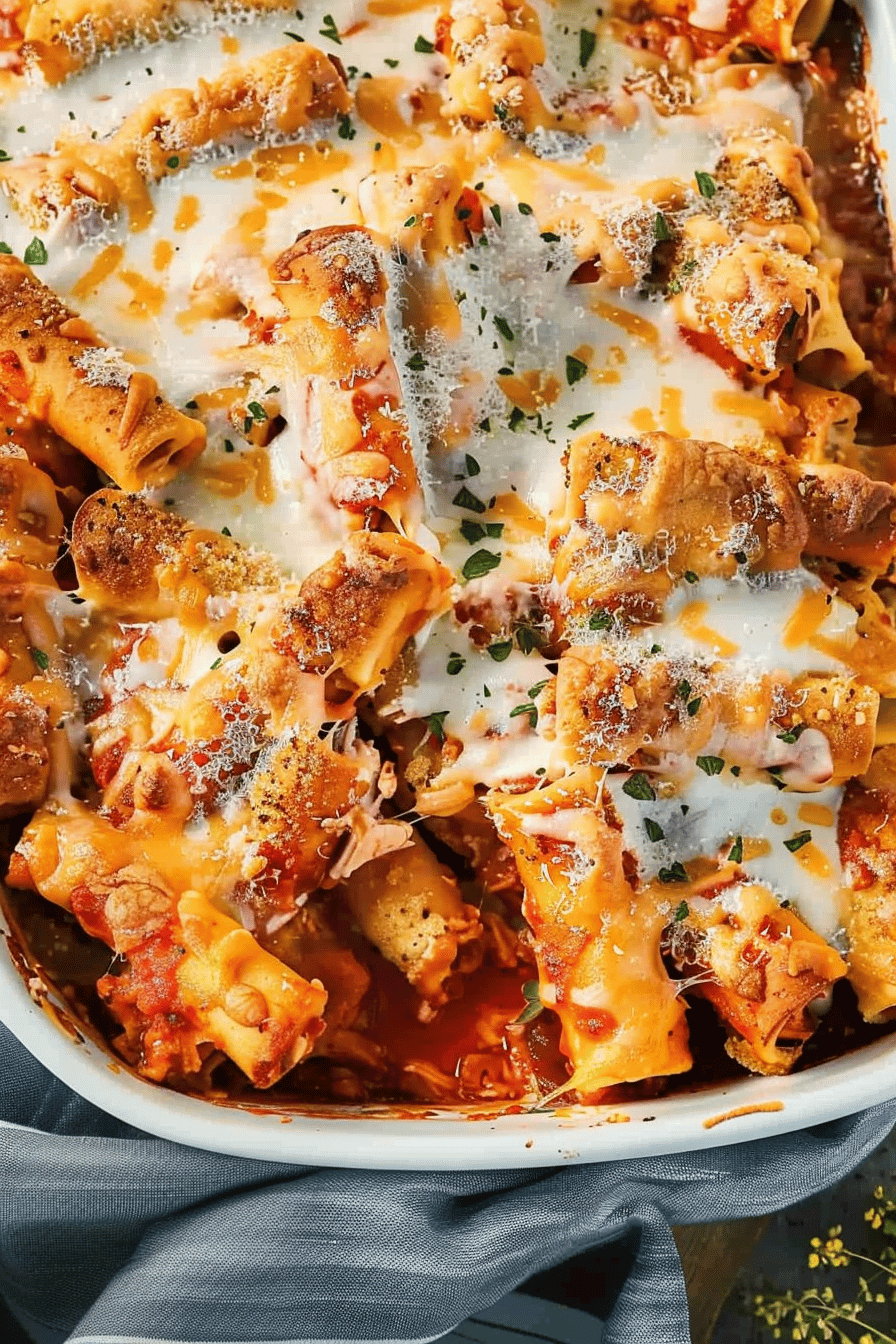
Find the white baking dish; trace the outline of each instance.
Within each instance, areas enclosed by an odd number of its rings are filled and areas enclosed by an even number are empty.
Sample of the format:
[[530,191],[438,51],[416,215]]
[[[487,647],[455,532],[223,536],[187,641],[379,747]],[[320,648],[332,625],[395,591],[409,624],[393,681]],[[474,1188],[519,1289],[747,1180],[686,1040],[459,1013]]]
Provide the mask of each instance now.
[[[36,1058],[72,1089],[102,1109],[143,1130],[185,1144],[235,1155],[308,1164],[391,1169],[480,1169],[577,1163],[662,1154],[759,1139],[821,1123],[896,1097],[896,1034],[811,1070],[782,1078],[748,1077],[693,1093],[620,1106],[562,1108],[551,1113],[489,1116],[481,1106],[466,1112],[383,1108],[319,1107],[315,1113],[214,1105],[161,1088],[132,1074],[103,1048],[60,1027],[54,1015],[33,1000],[5,940],[0,959],[0,1019]],[[896,19],[892,0],[853,0],[868,25],[873,57],[872,76],[880,107],[879,139],[889,177],[891,201],[896,199]],[[9,935],[8,927],[0,909],[0,932]]]

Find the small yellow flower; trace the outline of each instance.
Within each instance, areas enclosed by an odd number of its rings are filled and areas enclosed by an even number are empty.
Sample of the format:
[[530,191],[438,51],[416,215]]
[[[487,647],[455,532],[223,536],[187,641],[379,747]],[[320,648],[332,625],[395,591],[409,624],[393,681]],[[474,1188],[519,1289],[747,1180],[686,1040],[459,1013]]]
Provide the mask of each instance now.
[[813,1252],[808,1258],[808,1268],[814,1269],[818,1267],[820,1263],[820,1258],[818,1254]]

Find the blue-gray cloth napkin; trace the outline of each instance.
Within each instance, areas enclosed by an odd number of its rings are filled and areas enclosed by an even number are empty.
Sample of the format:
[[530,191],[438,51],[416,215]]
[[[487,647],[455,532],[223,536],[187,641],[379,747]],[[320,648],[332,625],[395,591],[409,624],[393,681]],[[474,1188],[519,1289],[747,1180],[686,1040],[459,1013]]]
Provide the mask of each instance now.
[[845,1176],[885,1137],[896,1120],[896,1106],[881,1106],[847,1119],[781,1138],[682,1155],[527,1171],[416,1173],[328,1169],[226,1157],[154,1139],[105,1115],[60,1084],[0,1026],[0,1291],[17,1319],[37,1344],[131,1344],[135,1341],[259,1344],[277,1341],[422,1341],[437,1338],[538,1273],[586,1249],[627,1239],[634,1249],[622,1281],[609,1296],[604,1344],[688,1344],[685,1288],[669,1225],[760,1215],[801,1200]]

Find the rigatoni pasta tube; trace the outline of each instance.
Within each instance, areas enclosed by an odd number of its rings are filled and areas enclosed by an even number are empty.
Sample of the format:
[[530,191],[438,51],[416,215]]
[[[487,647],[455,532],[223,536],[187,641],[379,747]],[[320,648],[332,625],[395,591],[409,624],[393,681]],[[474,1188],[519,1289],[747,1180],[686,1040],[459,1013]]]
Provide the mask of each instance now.
[[730,1032],[725,1048],[731,1057],[753,1071],[771,1075],[788,1073],[817,1024],[809,1011],[810,1004],[826,995],[832,984],[845,975],[847,967],[840,955],[763,886],[748,884],[731,886],[713,899],[690,895],[685,905],[687,913],[671,926],[672,957],[690,978],[689,991],[709,999]]
[[413,835],[409,846],[364,864],[349,876],[341,889],[365,937],[390,961],[402,970],[430,1010],[447,1001],[446,984],[453,971],[474,969],[481,959],[484,932],[475,907],[463,903],[455,877],[436,858],[423,841]]
[[704,0],[649,0],[646,5],[639,0],[617,0],[615,8],[622,15],[644,17],[645,13],[689,21],[693,26],[763,50],[785,61],[801,60],[809,48],[821,35],[833,7],[833,0],[748,0],[737,3],[706,4]]
[[114,214],[120,203],[130,207],[132,231],[149,223],[152,212],[145,187],[185,167],[195,151],[237,136],[258,139],[266,135],[291,136],[311,121],[346,112],[351,104],[342,73],[325,54],[309,44],[292,44],[245,64],[232,67],[213,80],[200,80],[195,89],[167,89],[147,100],[126,118],[114,135],[104,140],[64,137],[57,142],[55,155],[37,155],[0,169],[0,182],[26,220],[38,229],[64,211],[94,209]]
[[621,834],[610,827],[597,800],[597,775],[583,770],[552,786],[516,796],[492,792],[487,804],[515,859],[525,888],[523,912],[534,934],[542,1001],[556,1012],[563,1027],[561,1046],[573,1069],[567,1090],[573,1088],[584,1103],[598,1101],[604,1089],[623,1083],[684,1072],[691,1066],[684,1006],[663,966],[660,954],[660,935],[669,914],[653,899],[637,895],[624,876]]
[[97,465],[123,488],[137,490],[147,485],[164,483],[201,452],[205,442],[205,426],[179,412],[162,397],[154,380],[147,374],[129,369],[103,342],[88,323],[76,315],[16,257],[0,255],[0,388]]

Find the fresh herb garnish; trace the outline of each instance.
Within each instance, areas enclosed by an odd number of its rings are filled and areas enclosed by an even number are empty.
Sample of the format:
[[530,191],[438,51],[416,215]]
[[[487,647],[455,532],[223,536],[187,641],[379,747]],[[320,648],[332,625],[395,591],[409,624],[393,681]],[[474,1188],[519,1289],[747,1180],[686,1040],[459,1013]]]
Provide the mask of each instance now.
[[569,430],[575,430],[594,417],[595,412],[587,412],[576,416],[568,425]]
[[484,549],[480,549],[467,559],[462,568],[463,578],[470,580],[482,577],[500,565],[501,556]]
[[614,619],[612,613],[602,610],[591,615],[588,624],[589,630],[594,631],[600,631],[612,628]]
[[703,171],[695,171],[695,176],[700,194],[706,199],[712,199],[717,193],[718,188],[714,179],[710,174]]
[[647,776],[644,772],[638,771],[631,775],[629,779],[622,785],[622,791],[631,798],[642,801],[653,801],[657,798],[655,791]]
[[29,645],[29,652],[36,666],[42,671],[46,671],[51,663],[49,657],[43,650]]
[[449,656],[446,669],[448,675],[454,676],[459,674],[465,665],[466,661],[462,655],[452,652]]
[[664,868],[659,870],[658,875],[659,880],[664,883],[687,882],[689,879],[687,872],[684,867],[680,862],[674,862],[670,868]]
[[414,45],[414,50],[419,53],[430,54],[434,52],[434,44],[422,35],[417,35]]
[[331,14],[325,14],[323,18],[323,27],[319,30],[319,34],[339,45],[343,43]]
[[685,901],[681,901],[674,913],[674,922],[678,923],[686,919],[690,912],[688,903]]
[[495,326],[501,335],[505,339],[511,343],[515,340],[514,332],[505,318],[500,315],[494,315],[493,320]]
[[783,842],[786,848],[793,853],[798,851],[811,841],[811,831],[805,830],[796,834]]
[[449,711],[434,712],[424,717],[427,724],[430,732],[440,743],[444,743],[445,739],[444,722],[447,717]]
[[725,763],[723,759],[717,756],[710,755],[708,756],[698,756],[696,759],[696,766],[709,776],[719,775],[724,767]]
[[43,242],[35,236],[24,251],[23,258],[26,264],[33,266],[46,264],[48,260],[48,252]]
[[741,836],[737,836],[730,849],[728,855],[728,861],[739,864],[743,861],[743,841]]
[[486,650],[489,656],[496,662],[502,662],[507,659],[511,652],[513,647],[513,641],[509,639],[508,640],[498,641],[487,646]]
[[544,1009],[539,994],[539,982],[534,980],[524,983],[521,987],[525,1005],[518,1017],[513,1021],[512,1025],[524,1025],[536,1018]]
[[673,235],[664,214],[658,211],[654,217],[654,233],[655,237],[658,242],[667,242],[672,240]]
[[650,840],[655,843],[659,842],[665,839],[665,833],[662,827],[656,821],[651,818],[645,818],[644,823],[646,832]]
[[454,497],[452,503],[458,507],[463,508],[475,513],[482,514],[487,511],[487,504],[469,490],[467,486],[463,485]]
[[573,355],[567,355],[565,361],[566,379],[569,386],[573,386],[586,376],[588,366],[585,362]]
[[585,69],[594,53],[596,45],[596,33],[588,29],[581,29],[579,32],[579,62],[581,67]]
[[530,727],[535,730],[538,720],[538,709],[533,703],[526,703],[518,705],[511,710],[509,717],[513,718],[528,714]]

